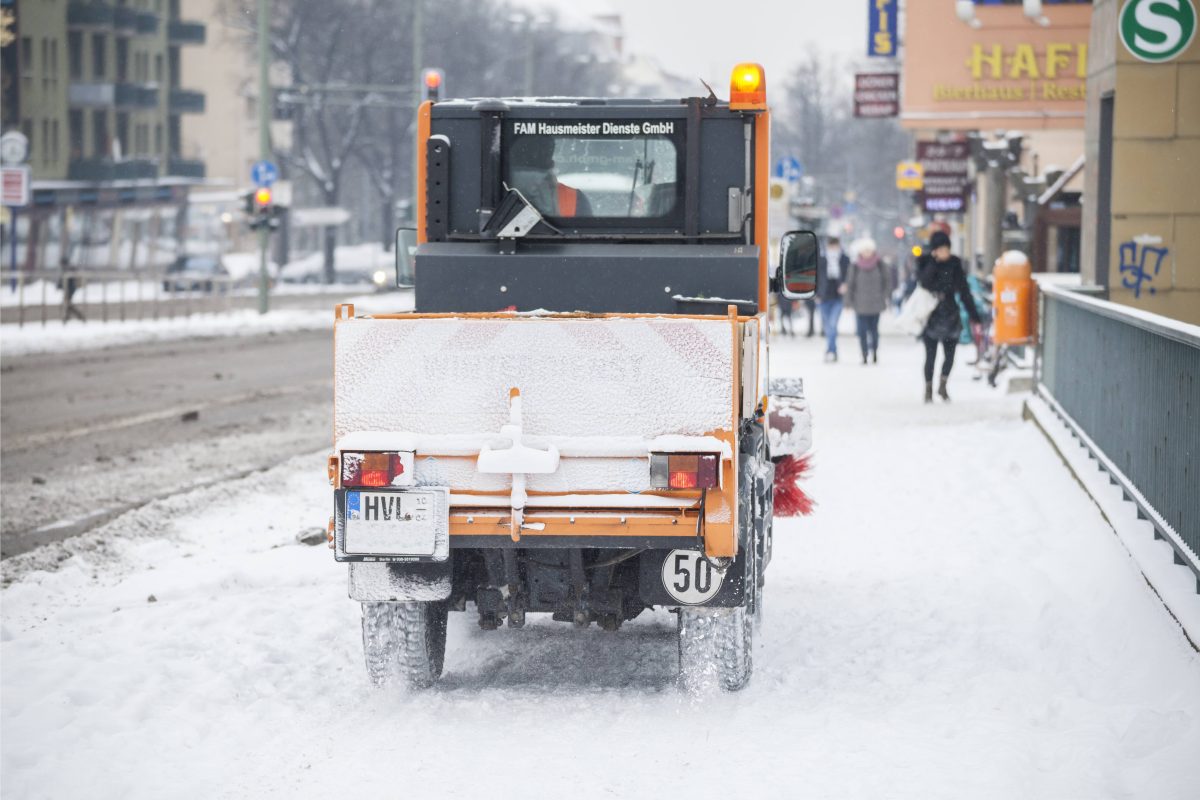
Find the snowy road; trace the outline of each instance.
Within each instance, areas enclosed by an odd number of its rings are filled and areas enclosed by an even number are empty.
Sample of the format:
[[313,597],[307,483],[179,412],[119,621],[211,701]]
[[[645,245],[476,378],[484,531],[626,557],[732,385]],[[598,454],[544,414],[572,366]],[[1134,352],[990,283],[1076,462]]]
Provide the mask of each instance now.
[[360,661],[357,607],[345,597],[344,573],[325,548],[294,545],[296,531],[325,521],[330,503],[322,452],[297,457],[272,470],[147,505],[82,538],[89,548],[51,573],[32,572],[2,592],[2,789],[5,797],[295,797],[299,796],[520,797],[1141,798],[1194,799],[1200,777],[1200,658],[1156,599],[1107,525],[1037,430],[1020,420],[1019,400],[971,382],[961,367],[951,381],[952,405],[921,406],[920,352],[910,341],[885,337],[880,366],[822,365],[816,340],[776,344],[771,369],[804,374],[816,421],[815,517],[779,524],[753,684],[742,693],[703,700],[675,689],[676,647],[670,614],[647,615],[613,635],[537,620],[522,631],[479,632],[467,615],[452,615],[446,677],[438,690],[415,696],[369,692]]
[[4,557],[87,531],[150,500],[274,465],[285,458],[320,447],[327,440],[332,368],[331,332],[327,329],[245,337],[225,337],[149,343],[94,352],[37,355],[5,360],[2,435],[3,522],[0,547]]

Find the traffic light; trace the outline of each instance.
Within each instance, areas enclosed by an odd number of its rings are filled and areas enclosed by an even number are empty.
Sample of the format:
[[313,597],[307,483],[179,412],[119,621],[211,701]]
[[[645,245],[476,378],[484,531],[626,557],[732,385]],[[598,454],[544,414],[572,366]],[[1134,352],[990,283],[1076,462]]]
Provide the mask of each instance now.
[[421,82],[422,100],[436,102],[440,100],[442,93],[444,81],[444,74],[442,70],[434,68],[427,68],[422,71],[421,78]]
[[263,228],[273,230],[279,227],[279,209],[275,206],[272,188],[266,186],[262,186],[245,195],[245,212],[249,228],[254,231]]

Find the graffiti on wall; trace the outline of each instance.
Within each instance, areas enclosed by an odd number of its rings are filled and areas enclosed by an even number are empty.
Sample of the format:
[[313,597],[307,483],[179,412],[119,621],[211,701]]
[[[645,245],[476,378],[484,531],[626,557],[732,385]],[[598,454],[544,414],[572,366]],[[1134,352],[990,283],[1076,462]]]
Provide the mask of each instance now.
[[1153,284],[1170,249],[1162,246],[1162,237],[1144,234],[1135,237],[1119,245],[1119,268],[1123,286],[1133,291],[1135,299],[1140,299],[1144,288],[1151,296],[1157,293],[1157,289]]

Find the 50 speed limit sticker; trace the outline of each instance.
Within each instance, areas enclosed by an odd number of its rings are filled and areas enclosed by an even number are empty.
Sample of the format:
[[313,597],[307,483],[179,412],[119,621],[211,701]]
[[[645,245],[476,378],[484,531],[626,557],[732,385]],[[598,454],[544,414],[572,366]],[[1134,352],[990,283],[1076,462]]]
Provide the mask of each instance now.
[[702,552],[687,550],[672,550],[665,559],[662,568],[662,578],[665,589],[671,597],[683,604],[690,605],[702,604],[710,600],[718,593],[724,578],[723,573],[714,568]]

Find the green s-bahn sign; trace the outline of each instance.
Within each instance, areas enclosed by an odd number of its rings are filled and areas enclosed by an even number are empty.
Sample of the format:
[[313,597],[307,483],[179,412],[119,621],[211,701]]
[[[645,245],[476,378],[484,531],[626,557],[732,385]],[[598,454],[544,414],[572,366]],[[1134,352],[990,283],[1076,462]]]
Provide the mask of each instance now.
[[1197,12],[1193,0],[1128,0],[1121,11],[1119,21],[1119,36],[1126,49],[1138,59],[1146,62],[1155,63],[1170,61],[1186,50],[1195,36],[1197,24]]

